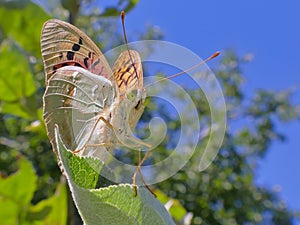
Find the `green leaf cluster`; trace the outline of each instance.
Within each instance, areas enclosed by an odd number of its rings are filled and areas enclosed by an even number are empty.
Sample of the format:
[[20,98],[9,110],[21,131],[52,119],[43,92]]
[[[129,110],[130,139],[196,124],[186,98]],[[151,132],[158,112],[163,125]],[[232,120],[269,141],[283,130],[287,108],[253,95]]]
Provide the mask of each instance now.
[[9,225],[22,224],[32,224],[36,225],[43,224],[66,224],[67,212],[60,209],[66,208],[67,201],[66,200],[66,190],[64,182],[57,186],[55,194],[47,199],[41,201],[34,205],[31,202],[35,191],[37,187],[37,180],[38,178],[30,162],[25,157],[20,157],[18,161],[19,163],[19,170],[8,177],[4,177],[0,178],[0,207],[1,205],[0,218],[1,224]]

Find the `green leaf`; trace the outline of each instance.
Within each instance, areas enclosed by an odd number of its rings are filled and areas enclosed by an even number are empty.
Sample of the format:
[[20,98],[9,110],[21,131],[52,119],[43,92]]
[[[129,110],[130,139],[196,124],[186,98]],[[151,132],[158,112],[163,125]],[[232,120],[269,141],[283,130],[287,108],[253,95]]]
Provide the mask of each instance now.
[[183,207],[177,199],[170,198],[162,192],[159,190],[155,190],[155,194],[156,194],[159,201],[166,205],[166,204],[169,205],[169,211],[173,218],[179,221],[183,220],[184,217],[187,213],[186,209]]
[[0,220],[2,224],[18,224],[17,221],[25,215],[24,211],[22,209],[29,205],[36,187],[37,176],[36,176],[32,167],[30,163],[26,159],[22,157],[20,160],[20,167],[18,171],[14,174],[6,178],[0,178]]
[[3,100],[2,107],[2,112],[17,115],[24,117],[28,117],[32,116],[35,112],[35,95],[36,89],[31,71],[26,56],[22,54],[22,52],[13,42],[9,41],[4,41],[0,47],[0,62],[1,60],[0,69],[0,100]]
[[39,202],[38,204],[32,207],[31,206],[30,213],[26,216],[27,221],[36,222],[33,224],[37,225],[50,224],[66,224],[67,218],[67,197],[66,186],[65,182],[61,182],[63,183],[60,183],[56,190],[56,194],[49,198]]
[[0,213],[0,220],[3,224],[8,225],[13,225],[18,224],[19,212],[19,205],[15,202],[4,199],[1,193],[0,195],[0,204],[1,208]]
[[30,1],[31,0],[1,0],[0,2],[0,6],[5,6],[3,7],[14,9],[16,8],[21,9],[25,7]]
[[31,164],[23,157],[21,157],[20,162],[20,168],[16,173],[12,175],[7,178],[0,178],[0,194],[2,198],[3,201],[3,199],[10,200],[16,202],[21,205],[25,205],[30,203],[30,199],[31,200],[36,187],[37,176],[35,175],[34,170]]
[[[36,5],[32,3],[27,3],[24,8],[16,8],[4,7],[0,5],[0,28],[4,35],[13,39],[23,48],[27,51],[31,53],[35,56],[39,58],[40,56],[40,34],[43,22],[49,19],[49,17],[43,9]],[[14,62],[11,66],[19,64],[18,62]]]
[[0,99],[6,101],[15,101],[20,99],[26,96],[30,96],[36,92],[35,85],[34,86],[33,76],[30,72],[29,64],[26,57],[22,53],[18,47],[12,42],[5,41],[0,47],[0,53],[1,51],[0,58],[1,63],[0,66],[0,83],[1,87],[0,92]]
[[66,187],[65,182],[61,183],[58,187],[55,194],[51,197],[40,202],[36,205],[32,206],[31,201],[32,198],[37,186],[37,177],[33,168],[29,161],[22,156],[19,161],[20,165],[19,170],[14,174],[6,178],[0,178],[0,218],[1,224],[11,225],[18,224],[33,224],[37,225],[41,224],[66,224],[67,216],[67,206]]
[[55,133],[59,159],[62,163],[62,167],[67,178],[72,194],[74,200],[82,219],[86,225],[91,224],[91,225],[95,224],[99,225],[103,224],[107,225],[114,224],[124,225],[137,224],[154,224],[158,225],[163,224],[174,224],[165,207],[144,188],[139,188],[137,197],[134,197],[134,193],[133,186],[128,184],[112,185],[108,187],[97,189],[90,189],[95,187],[99,174],[100,169],[106,168],[100,160],[93,158],[80,157],[67,150],[60,139],[59,132],[55,128]]
[[120,0],[118,3],[117,7],[106,7],[104,12],[100,14],[102,15],[100,16],[120,16],[121,11],[125,11],[127,13],[132,9],[136,6],[135,5],[140,1],[138,0]]

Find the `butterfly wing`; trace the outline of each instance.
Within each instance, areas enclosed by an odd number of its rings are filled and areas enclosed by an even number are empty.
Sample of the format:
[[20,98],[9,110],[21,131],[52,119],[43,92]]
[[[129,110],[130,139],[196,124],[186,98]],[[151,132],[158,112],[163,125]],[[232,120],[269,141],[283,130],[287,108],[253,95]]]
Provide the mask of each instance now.
[[[119,56],[114,65],[112,70],[115,78],[116,83],[118,87],[120,95],[123,99],[120,103],[118,112],[119,118],[123,119],[117,123],[124,124],[124,128],[129,125],[130,128],[124,129],[134,129],[136,125],[144,110],[145,92],[143,88],[143,73],[141,61],[139,53],[133,50],[128,50],[130,51],[125,51]],[[128,114],[128,116],[125,115]]]
[[[44,97],[44,119],[46,123],[48,135],[55,151],[54,134],[54,127],[56,123],[62,132],[62,139],[69,149],[78,149],[87,140],[99,117],[109,118],[112,104],[116,104],[115,99],[118,94],[122,96],[133,93],[138,90],[141,91],[143,87],[143,77],[141,61],[138,53],[132,50],[123,52],[118,59],[115,64],[112,72],[107,61],[101,52],[91,39],[76,27],[63,21],[55,20],[49,20],[44,24],[41,39],[41,46],[46,76],[46,80],[47,88]],[[121,128],[125,129],[125,133],[129,133],[129,127],[133,130],[144,109],[144,95],[138,94],[135,98],[127,99],[123,101],[119,101],[115,107],[113,118],[118,122],[112,124],[114,128]],[[96,134],[91,136],[99,138],[96,140],[90,140],[91,143],[111,143],[108,132],[103,130],[108,127],[100,124],[95,130]]]
[[130,51],[125,51],[119,56],[114,65],[112,71],[118,87],[121,96],[133,90],[143,89],[143,73],[141,61],[139,54],[139,53],[133,50],[128,50]]
[[68,149],[74,150],[83,146],[88,139],[91,131],[95,125],[99,126],[95,130],[103,135],[92,135],[98,138],[91,141],[98,143],[108,142],[108,138],[109,134],[104,133],[108,130],[101,122],[96,122],[101,115],[109,121],[109,113],[115,97],[115,92],[112,83],[108,79],[95,75],[88,71],[79,67],[73,66],[68,66],[57,70],[49,80],[44,96],[44,120],[46,124],[48,136],[56,153],[57,151],[55,142],[54,129],[55,124],[58,125],[61,134],[62,140]]
[[41,47],[42,55],[44,63],[44,67],[46,76],[46,81],[50,79],[50,78],[56,71],[58,69],[65,66],[77,66],[86,69],[95,74],[100,75],[107,78],[110,78],[111,74],[110,66],[100,50],[88,36],[74,26],[68,23],[58,20],[53,19],[46,22],[43,27],[42,31],[41,40]]

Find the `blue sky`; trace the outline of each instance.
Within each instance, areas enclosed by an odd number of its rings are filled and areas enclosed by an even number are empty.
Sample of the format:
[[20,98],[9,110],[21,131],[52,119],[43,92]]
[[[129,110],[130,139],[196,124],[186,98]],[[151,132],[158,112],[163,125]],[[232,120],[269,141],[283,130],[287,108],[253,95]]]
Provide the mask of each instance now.
[[[298,88],[295,95],[294,103],[300,105],[300,78],[299,69],[300,49],[300,0],[280,1],[273,1],[269,0],[261,1],[256,0],[248,1],[240,1],[236,0],[220,1],[212,0],[208,1],[190,0],[165,1],[157,0],[148,1],[141,0],[137,7],[126,16],[126,26],[129,33],[135,30],[142,31],[147,23],[159,26],[165,35],[165,40],[174,42],[188,48],[203,58],[208,56],[217,50],[221,51],[228,48],[234,48],[241,56],[249,52],[254,54],[254,60],[242,68],[246,79],[244,87],[250,97],[257,88],[262,88],[270,90],[279,90],[294,87]],[[299,134],[300,128],[300,121],[290,124],[278,124],[277,129],[287,135],[287,141],[283,143],[274,143],[266,156],[260,163],[257,173],[257,183],[270,188],[280,187],[280,195],[291,209],[300,210],[300,192],[298,187],[300,179],[300,154],[299,150],[300,142]]]

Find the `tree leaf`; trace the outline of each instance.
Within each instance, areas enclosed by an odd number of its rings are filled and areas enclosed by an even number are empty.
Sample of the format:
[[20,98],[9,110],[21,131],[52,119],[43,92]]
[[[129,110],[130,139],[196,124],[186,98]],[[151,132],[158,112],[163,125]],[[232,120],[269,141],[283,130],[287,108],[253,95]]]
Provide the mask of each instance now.
[[20,218],[24,217],[25,213],[21,210],[29,205],[36,187],[37,176],[35,174],[33,168],[29,162],[23,157],[19,160],[20,166],[19,170],[14,174],[6,178],[0,178],[0,209],[1,207],[0,214],[0,220],[2,224],[17,224]]
[[1,0],[0,2],[0,6],[3,6],[7,8],[16,9],[22,9],[31,1],[29,0]]
[[66,188],[65,183],[61,183],[58,187],[54,196],[39,202],[37,205],[31,206],[31,200],[32,198],[37,186],[37,177],[33,168],[29,161],[22,156],[19,161],[20,165],[19,170],[14,174],[6,178],[0,178],[0,218],[1,224],[11,225],[12,224],[33,224],[37,225],[41,224],[65,224],[67,217],[67,205]]
[[67,218],[67,201],[66,184],[64,180],[62,183],[60,183],[56,190],[56,194],[51,197],[47,199],[41,201],[36,205],[32,207],[31,206],[30,213],[29,212],[26,219],[29,221],[34,222],[35,225],[52,224],[62,224],[60,225],[66,224]]
[[168,210],[172,216],[176,221],[182,221],[187,213],[186,209],[182,206],[178,200],[176,199],[171,198],[166,195],[161,191],[159,190],[155,190],[155,194],[156,194],[159,201],[166,205],[168,205],[168,207],[166,207],[170,210]]
[[17,46],[11,41],[4,41],[0,47],[0,62],[1,60],[0,69],[0,100],[4,101],[2,104],[2,111],[6,113],[17,115],[24,117],[29,117],[35,114],[35,102],[34,96],[36,89],[33,78],[27,58]]
[[[33,3],[28,3],[22,8],[16,8],[4,7],[0,5],[0,28],[6,37],[9,37],[13,39],[21,46],[27,51],[31,53],[35,56],[39,58],[40,56],[40,32],[44,21],[48,20],[49,17],[44,10],[37,5]],[[14,65],[18,62],[14,62],[16,63],[12,65]]]
[[133,186],[128,184],[111,185],[108,187],[97,189],[90,189],[95,187],[99,174],[100,169],[106,168],[99,159],[93,158],[80,157],[67,150],[60,139],[59,132],[56,128],[55,130],[55,135],[59,158],[62,164],[62,168],[67,178],[72,194],[74,200],[82,219],[86,225],[91,224],[95,224],[99,225],[103,224],[107,225],[114,224],[126,225],[135,224],[154,224],[158,225],[163,224],[174,224],[165,207],[144,188],[139,188],[137,197],[134,197],[134,193]]
[[23,156],[20,160],[20,167],[18,171],[14,174],[10,176],[7,178],[0,178],[0,187],[2,199],[4,199],[14,201],[21,205],[25,205],[30,203],[30,199],[31,200],[36,187],[37,176],[35,175],[34,170],[32,166],[29,161],[27,161]]
[[117,7],[106,7],[103,13],[101,13],[101,16],[119,16],[121,12],[121,11],[125,11],[127,13],[132,9],[136,6],[135,5],[140,1],[138,0],[120,0],[118,3]]

